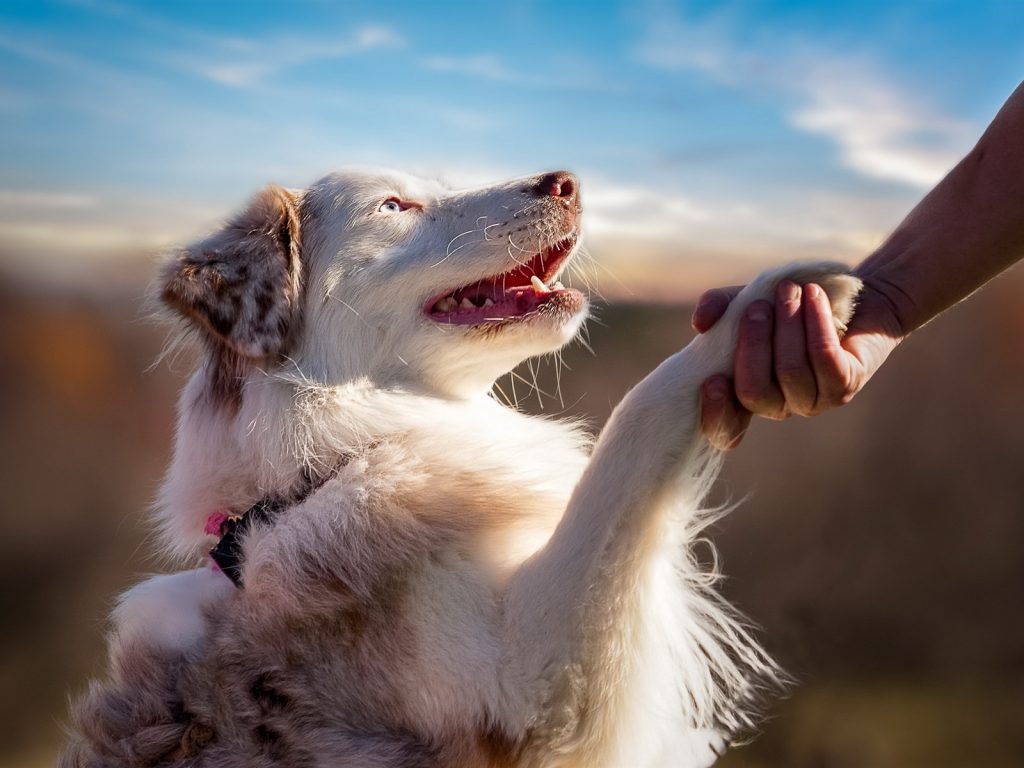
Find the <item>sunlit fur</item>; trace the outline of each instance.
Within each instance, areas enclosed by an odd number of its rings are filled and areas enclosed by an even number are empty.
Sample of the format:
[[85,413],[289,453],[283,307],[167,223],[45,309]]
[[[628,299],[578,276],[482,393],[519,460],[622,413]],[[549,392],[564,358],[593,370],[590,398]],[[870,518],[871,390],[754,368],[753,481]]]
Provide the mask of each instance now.
[[[486,329],[438,324],[424,315],[424,303],[437,294],[501,272],[565,235],[576,220],[559,201],[537,193],[538,176],[464,192],[395,173],[335,173],[304,191],[267,190],[224,230],[174,255],[162,274],[166,299],[200,328],[207,355],[182,395],[175,454],[156,508],[167,551],[189,558],[213,544],[203,525],[214,510],[243,511],[262,496],[290,496],[311,475],[324,485],[246,538],[242,590],[207,569],[154,578],[126,594],[118,607],[111,644],[111,674],[76,705],[67,766],[378,766],[390,768],[485,766],[611,768],[710,765],[731,739],[752,725],[762,693],[778,685],[781,673],[713,590],[715,575],[700,565],[692,546],[716,513],[700,507],[719,464],[698,429],[698,392],[704,377],[729,370],[739,313],[783,278],[820,282],[831,296],[839,323],[848,319],[859,283],[833,264],[783,268],[754,281],[713,330],[667,360],[625,397],[595,444],[575,426],[519,413],[487,396],[495,379],[528,357],[554,351],[576,336],[586,312],[582,305]],[[248,281],[277,288],[262,299],[282,321],[264,332],[247,296],[220,301]],[[389,197],[418,204],[395,214],[380,209]],[[249,248],[264,249],[243,271],[223,260],[249,259]],[[212,317],[224,306],[241,306],[243,319]],[[239,251],[229,240],[258,237]]]

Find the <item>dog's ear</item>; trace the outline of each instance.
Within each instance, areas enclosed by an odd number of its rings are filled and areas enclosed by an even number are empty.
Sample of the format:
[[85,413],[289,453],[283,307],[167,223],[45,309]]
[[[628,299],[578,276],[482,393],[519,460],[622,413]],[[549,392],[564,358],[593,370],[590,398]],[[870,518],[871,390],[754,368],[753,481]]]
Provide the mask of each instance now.
[[161,298],[168,305],[199,325],[243,357],[261,359],[282,353],[291,328],[299,299],[301,238],[297,199],[294,194],[279,186],[270,185],[256,195],[245,209],[216,233],[175,254],[164,266],[161,275]]

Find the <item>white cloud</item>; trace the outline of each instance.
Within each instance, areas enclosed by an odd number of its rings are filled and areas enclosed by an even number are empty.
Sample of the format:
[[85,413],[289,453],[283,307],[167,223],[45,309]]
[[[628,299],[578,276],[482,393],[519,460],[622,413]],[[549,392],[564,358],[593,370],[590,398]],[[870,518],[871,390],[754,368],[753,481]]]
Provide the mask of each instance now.
[[356,44],[362,49],[366,49],[386,47],[401,47],[405,45],[405,39],[394,30],[384,25],[367,25],[358,29],[355,39]]
[[590,176],[582,193],[586,211],[587,231],[596,238],[615,236],[656,240],[669,240],[680,235],[689,225],[708,223],[712,216],[709,210],[681,196],[656,192],[651,189],[625,185]]
[[6,257],[15,254],[30,262],[39,258],[60,263],[99,256],[151,254],[174,244],[186,242],[211,228],[229,212],[230,206],[165,196],[137,195],[122,191],[94,195],[58,190],[42,191],[2,188],[0,192],[0,243]]
[[13,209],[28,210],[79,209],[96,207],[98,203],[96,197],[76,193],[0,188],[0,205],[4,210],[4,214],[8,215]]
[[87,60],[53,46],[44,45],[23,35],[16,35],[8,33],[0,33],[0,50],[34,63],[56,68],[75,70],[82,69],[91,70],[91,65]]
[[644,41],[636,48],[637,58],[657,68],[667,70],[693,70],[703,72],[718,80],[731,83],[737,78],[739,69],[749,63],[749,53],[742,53],[731,43],[733,22],[732,14],[722,8],[700,20],[684,19],[670,12],[652,13]]
[[173,241],[168,236],[159,234],[147,236],[135,230],[101,223],[57,227],[43,223],[24,223],[0,222],[0,235],[6,243],[24,247],[38,248],[48,255],[59,253],[69,255],[89,254],[111,250],[140,250],[165,247]]
[[598,63],[583,56],[566,56],[558,59],[557,64],[547,61],[543,67],[536,69],[522,69],[509,66],[498,56],[488,53],[468,55],[432,55],[420,59],[419,65],[427,70],[535,89],[608,93],[623,93],[630,89],[615,75],[604,71]]
[[841,164],[866,178],[898,182],[924,190],[935,184],[969,148],[977,127],[939,113],[926,99],[867,57],[826,50],[819,45],[778,33],[754,42],[738,41],[732,16],[720,14],[699,21],[666,15],[653,22],[642,45],[637,48],[637,57],[650,65],[667,71],[697,70],[720,84],[758,98],[767,97],[778,102],[791,125],[800,130],[826,139],[836,146]]
[[406,41],[395,31],[383,25],[368,25],[356,29],[347,38],[336,40],[290,37],[261,40],[222,40],[210,50],[195,54],[173,56],[169,60],[180,68],[192,72],[212,81],[229,87],[246,88],[259,85],[268,77],[280,71],[312,62],[346,58],[377,49],[402,47]]
[[800,84],[806,103],[790,112],[789,119],[793,125],[803,130],[832,140],[839,148],[841,160],[847,167],[868,177],[902,182],[922,188],[929,188],[941,178],[967,149],[974,129],[966,123],[941,115],[908,92],[899,90],[881,77],[868,71],[857,72],[854,67],[819,67]]
[[157,56],[176,69],[198,75],[215,83],[234,88],[249,88],[260,85],[266,78],[282,70],[311,62],[343,58],[378,49],[403,47],[407,42],[397,31],[384,24],[364,24],[345,34],[334,37],[321,36],[317,37],[284,35],[268,38],[252,38],[216,35],[131,6],[105,0],[65,0],[91,12],[133,25],[140,29],[173,39],[176,43],[174,53]]
[[844,254],[862,255],[878,244],[887,227],[895,223],[889,220],[889,202],[850,194],[817,195],[814,200],[794,201],[790,199],[769,200],[756,204],[748,201],[696,200],[674,193],[625,184],[588,175],[582,192],[585,210],[585,228],[591,241],[638,242],[668,246],[675,245],[682,250],[709,249],[722,252],[751,253],[770,251],[787,261],[785,253],[817,248],[826,242]]
[[422,64],[425,68],[436,71],[453,73],[483,78],[500,82],[521,84],[529,82],[528,78],[506,67],[496,56],[489,54],[468,56],[434,56],[423,59]]

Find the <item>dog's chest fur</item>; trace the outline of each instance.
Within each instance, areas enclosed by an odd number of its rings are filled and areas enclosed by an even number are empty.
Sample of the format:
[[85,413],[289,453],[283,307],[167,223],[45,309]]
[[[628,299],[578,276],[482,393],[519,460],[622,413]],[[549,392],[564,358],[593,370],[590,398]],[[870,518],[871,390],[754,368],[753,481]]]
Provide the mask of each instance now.
[[[210,616],[209,633],[179,682],[186,710],[206,713],[199,719],[238,755],[255,748],[276,749],[290,758],[297,744],[321,743],[323,734],[349,734],[362,750],[368,741],[384,751],[409,750],[411,765],[500,765],[515,749],[491,723],[516,721],[518,704],[503,691],[503,676],[515,673],[502,656],[501,588],[512,571],[545,542],[560,518],[586,458],[585,440],[566,426],[518,414],[486,401],[438,410],[435,403],[403,432],[364,433],[362,445],[352,445],[334,474],[303,502],[280,514],[272,526],[256,527],[244,541],[243,588],[233,594]],[[309,428],[293,422],[285,431]],[[360,407],[349,401],[348,413]]]

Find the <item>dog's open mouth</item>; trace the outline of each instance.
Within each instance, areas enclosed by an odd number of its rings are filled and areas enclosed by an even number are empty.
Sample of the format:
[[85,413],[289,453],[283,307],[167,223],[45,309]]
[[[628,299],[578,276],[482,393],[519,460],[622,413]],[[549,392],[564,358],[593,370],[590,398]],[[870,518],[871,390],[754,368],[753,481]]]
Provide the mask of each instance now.
[[425,313],[436,322],[455,325],[476,325],[497,321],[504,321],[529,315],[550,302],[565,303],[572,306],[582,306],[583,296],[578,290],[564,287],[557,279],[577,242],[577,234],[571,234],[554,245],[539,252],[528,261],[507,272],[484,279],[463,287],[434,296],[424,306]]

